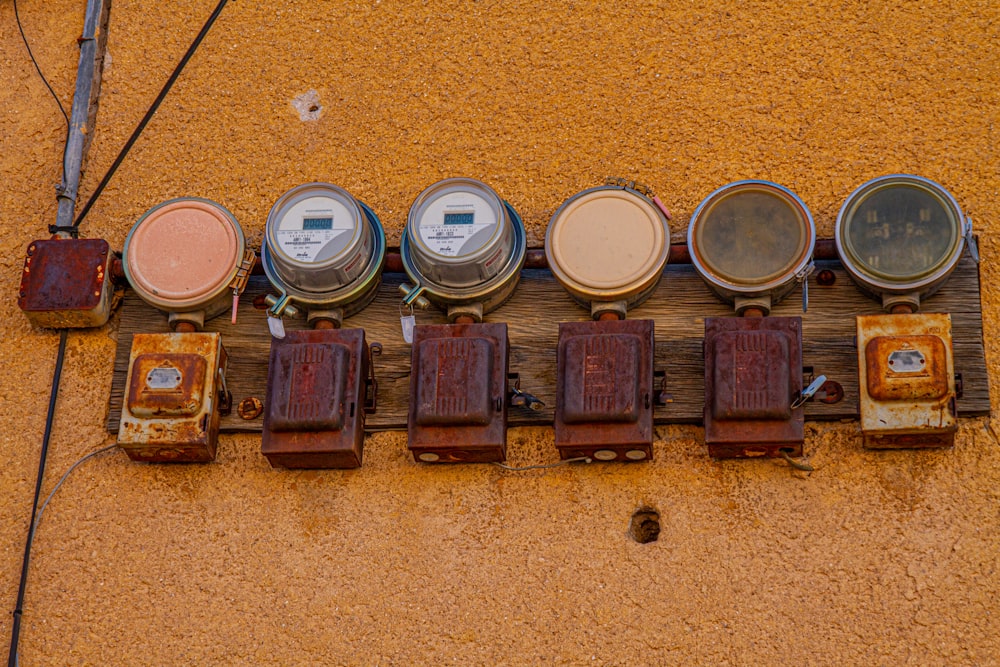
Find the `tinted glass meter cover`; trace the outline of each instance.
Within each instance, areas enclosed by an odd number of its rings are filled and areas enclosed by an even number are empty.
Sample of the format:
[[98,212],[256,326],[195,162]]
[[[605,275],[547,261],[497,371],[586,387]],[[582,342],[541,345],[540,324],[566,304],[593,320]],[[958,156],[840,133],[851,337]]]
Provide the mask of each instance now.
[[835,235],[838,252],[846,270],[863,290],[874,295],[912,294],[914,302],[930,294],[943,283],[960,260],[965,244],[966,223],[960,208],[952,196],[938,184],[920,177],[907,175],[890,175],[871,180],[858,188],[845,202],[837,218]]
[[719,296],[728,301],[740,298],[764,297],[775,303],[788,293],[811,269],[816,233],[811,214],[803,202],[791,191],[777,184],[765,181],[748,180],[731,183],[715,191],[699,205],[691,219],[688,231],[688,242],[693,264],[700,275]]
[[421,294],[439,305],[482,303],[484,313],[500,305],[512,293],[525,257],[526,237],[523,223],[514,209],[485,184],[470,178],[450,178],[434,184],[419,194],[410,209],[401,244],[401,253],[405,270],[415,284],[406,300],[409,304]]
[[361,309],[374,297],[383,265],[386,245],[383,227],[374,212],[343,189],[327,183],[310,183],[295,187],[280,197],[268,214],[261,260],[270,283],[292,300],[313,308],[344,307],[348,315]]
[[583,191],[570,198],[556,211],[546,231],[545,248],[547,260],[555,278],[578,301],[599,310],[595,303],[624,302],[627,307],[639,305],[656,288],[667,262],[670,249],[670,232],[666,216],[651,200],[636,191],[612,186],[602,186]]
[[243,230],[233,215],[220,204],[200,198],[181,198],[167,201],[152,208],[135,223],[125,242],[123,266],[128,281],[142,299],[159,309],[169,313],[204,311],[207,319],[230,309],[232,302],[232,284],[244,260],[245,240]]

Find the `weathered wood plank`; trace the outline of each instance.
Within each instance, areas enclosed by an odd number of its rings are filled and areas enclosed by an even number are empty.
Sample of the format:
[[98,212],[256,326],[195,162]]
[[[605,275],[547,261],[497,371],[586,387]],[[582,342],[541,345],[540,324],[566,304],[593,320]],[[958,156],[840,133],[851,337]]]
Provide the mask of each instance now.
[[[731,315],[731,308],[715,298],[689,264],[669,265],[658,289],[645,305],[630,312],[630,317],[654,319],[656,327],[656,369],[666,371],[666,389],[674,401],[655,410],[656,423],[695,423],[701,421],[704,398],[702,343],[705,317]],[[822,261],[817,266],[835,271],[836,281],[827,288],[810,279],[809,313],[802,314],[798,291],[772,310],[774,315],[803,317],[803,365],[842,384],[846,398],[837,404],[807,403],[807,420],[857,419],[858,389],[855,342],[855,315],[881,313],[881,305],[859,293],[837,261]],[[588,313],[576,304],[543,268],[522,272],[522,281],[509,303],[486,318],[489,322],[508,322],[511,345],[511,371],[520,374],[522,388],[544,400],[547,408],[537,412],[520,409],[510,410],[511,425],[552,424],[554,408],[556,350],[559,321],[587,320]],[[964,395],[958,402],[960,416],[988,415],[990,407],[981,318],[978,267],[966,257],[943,289],[922,306],[925,312],[951,312],[957,372],[963,375]],[[375,359],[379,390],[379,411],[368,419],[367,430],[393,430],[406,428],[409,374],[409,349],[400,335],[398,286],[406,275],[386,273],[376,300],[346,325],[366,328],[368,340],[383,343],[383,354]],[[230,357],[228,383],[235,402],[254,395],[264,400],[270,339],[263,311],[252,307],[253,298],[270,290],[265,278],[254,276],[242,300],[237,327],[222,316],[208,323],[207,330],[221,332]],[[135,332],[167,332],[166,317],[147,305],[129,290],[123,307],[107,425],[109,431],[117,432],[132,336]],[[261,431],[262,418],[244,422],[235,412],[222,420],[222,431]],[[418,323],[437,323],[446,321],[441,312],[417,312]],[[301,319],[286,322],[286,329],[305,328]]]

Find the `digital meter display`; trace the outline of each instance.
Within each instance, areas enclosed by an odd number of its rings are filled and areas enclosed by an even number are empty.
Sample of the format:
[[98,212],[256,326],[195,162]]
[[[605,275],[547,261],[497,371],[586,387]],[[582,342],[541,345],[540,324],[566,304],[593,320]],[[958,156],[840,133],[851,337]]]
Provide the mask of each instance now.
[[877,190],[860,200],[846,216],[845,228],[847,245],[851,255],[873,274],[893,279],[917,277],[934,269],[946,261],[957,243],[960,225],[951,211],[942,201],[925,189],[909,185],[898,184]]
[[312,196],[295,203],[280,219],[274,234],[278,249],[290,258],[302,262],[321,262],[336,256],[344,250],[355,236],[360,222],[343,203],[330,197]]
[[303,230],[332,230],[333,226],[333,217],[328,217],[324,218],[303,218]]
[[417,221],[419,237],[431,252],[448,257],[459,257],[476,253],[490,242],[498,232],[498,218],[494,209],[487,200],[474,191],[451,191],[428,202]]
[[695,238],[700,258],[711,272],[731,282],[757,284],[772,280],[791,269],[800,258],[807,244],[808,227],[800,213],[788,202],[774,194],[764,191],[744,190],[722,197],[704,211],[698,220]]
[[471,212],[467,213],[444,213],[444,225],[469,225],[473,224],[474,218],[474,213]]

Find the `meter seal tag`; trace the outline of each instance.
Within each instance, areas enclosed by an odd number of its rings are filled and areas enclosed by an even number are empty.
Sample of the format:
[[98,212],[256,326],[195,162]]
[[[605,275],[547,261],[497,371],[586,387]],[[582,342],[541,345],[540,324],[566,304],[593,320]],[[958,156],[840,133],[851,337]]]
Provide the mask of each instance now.
[[[288,309],[289,314],[294,315],[294,308],[289,307],[290,298],[287,293],[282,293],[282,295],[274,300],[266,312],[269,331],[274,338],[282,339],[286,336],[285,329],[280,315]],[[268,297],[269,300],[274,297]]]
[[416,322],[413,313],[413,308],[411,304],[400,303],[400,320],[403,340],[408,344],[412,344],[413,340],[414,330]]
[[964,228],[964,236],[966,244],[969,250],[970,255],[976,264],[980,264],[980,256],[978,248],[978,243],[973,234],[972,221],[970,217],[966,216]]
[[286,334],[283,323],[280,317],[276,317],[268,313],[267,318],[268,327],[271,334],[274,338],[281,339],[285,338]]
[[803,390],[801,392],[798,397],[791,404],[791,409],[796,409],[801,406],[816,394],[816,392],[820,389],[827,379],[825,375],[820,375],[807,387]]
[[231,322],[234,326],[237,322],[237,314],[240,295],[244,292],[249,280],[251,271],[256,261],[256,256],[253,250],[247,249],[238,267],[235,275],[229,286],[233,291],[232,313]]
[[795,279],[802,284],[802,309],[803,313],[807,312],[808,306],[808,279],[815,269],[815,265],[813,261],[810,261],[805,267],[796,274]]

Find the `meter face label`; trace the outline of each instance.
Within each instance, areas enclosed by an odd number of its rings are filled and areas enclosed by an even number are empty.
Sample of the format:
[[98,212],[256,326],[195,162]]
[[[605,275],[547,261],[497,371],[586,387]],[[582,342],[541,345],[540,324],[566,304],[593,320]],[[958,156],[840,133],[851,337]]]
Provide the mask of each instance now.
[[152,368],[147,375],[146,380],[146,386],[152,390],[174,390],[181,384],[182,376],[178,369],[167,366]]
[[912,349],[893,351],[888,358],[888,365],[891,370],[897,373],[915,373],[924,371],[926,366],[924,355],[918,350]]
[[473,193],[461,192],[451,192],[440,197],[429,204],[420,219],[418,231],[420,238],[428,248],[436,254],[451,257],[473,254],[489,243],[495,234],[498,226],[497,214],[485,199]]
[[319,262],[336,256],[344,250],[357,232],[358,221],[355,215],[342,203],[334,199],[326,197],[310,197],[295,204],[282,217],[275,235],[280,250],[292,259],[302,262]]

